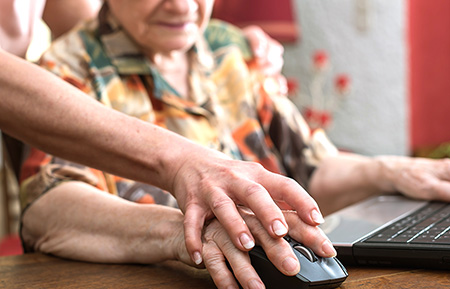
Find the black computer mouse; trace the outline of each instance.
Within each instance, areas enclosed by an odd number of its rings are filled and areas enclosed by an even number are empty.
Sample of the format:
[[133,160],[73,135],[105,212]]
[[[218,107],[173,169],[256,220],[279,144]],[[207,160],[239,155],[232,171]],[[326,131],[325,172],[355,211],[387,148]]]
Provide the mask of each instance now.
[[286,289],[314,288],[318,289],[331,288],[337,288],[348,276],[347,271],[337,258],[324,258],[315,255],[313,251],[292,239],[286,236],[285,238],[291,246],[294,252],[299,260],[301,268],[299,273],[294,276],[287,276],[281,273],[271,262],[263,250],[261,246],[255,246],[249,253],[252,265],[264,283],[267,289],[277,289],[281,288]]

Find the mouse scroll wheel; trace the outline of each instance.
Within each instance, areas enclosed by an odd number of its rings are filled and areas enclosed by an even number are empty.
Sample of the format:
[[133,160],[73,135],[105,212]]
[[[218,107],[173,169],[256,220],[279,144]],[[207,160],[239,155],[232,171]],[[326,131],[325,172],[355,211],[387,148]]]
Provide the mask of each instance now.
[[314,254],[311,250],[301,245],[294,245],[293,248],[297,250],[299,252],[309,260],[312,262],[315,262],[317,259]]

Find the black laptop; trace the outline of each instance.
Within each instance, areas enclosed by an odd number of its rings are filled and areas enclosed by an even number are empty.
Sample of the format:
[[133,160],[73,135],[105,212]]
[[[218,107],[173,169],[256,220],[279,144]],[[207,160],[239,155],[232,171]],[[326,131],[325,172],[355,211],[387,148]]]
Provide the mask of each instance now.
[[325,222],[321,227],[328,236],[337,250],[339,260],[345,265],[360,265],[425,268],[450,269],[450,204],[442,202],[428,202],[409,199],[400,195],[388,195],[371,198],[346,208],[326,217]]

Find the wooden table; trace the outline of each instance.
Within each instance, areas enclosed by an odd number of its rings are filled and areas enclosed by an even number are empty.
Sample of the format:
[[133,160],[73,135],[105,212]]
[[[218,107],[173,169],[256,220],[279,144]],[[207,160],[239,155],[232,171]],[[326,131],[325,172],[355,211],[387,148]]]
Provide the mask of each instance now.
[[[0,258],[0,288],[111,288],[122,288],[183,289],[203,289],[216,288],[206,270],[198,270],[177,262],[168,262],[158,265],[121,265],[99,264],[71,261],[36,253],[23,255]],[[348,267],[349,277],[340,288],[344,289],[357,288],[450,288],[450,275],[448,271],[381,268],[364,268]]]

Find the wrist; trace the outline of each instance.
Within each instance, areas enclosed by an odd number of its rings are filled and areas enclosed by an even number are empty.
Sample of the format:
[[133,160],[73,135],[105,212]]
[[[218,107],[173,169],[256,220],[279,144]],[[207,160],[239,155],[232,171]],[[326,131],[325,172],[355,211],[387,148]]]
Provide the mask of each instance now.
[[400,167],[403,166],[405,158],[400,156],[379,156],[374,158],[377,168],[377,186],[379,190],[388,193],[397,192],[398,188],[396,186],[396,180],[400,177],[397,173],[401,170]]
[[[188,194],[188,190],[199,186],[205,175],[210,174],[210,170],[212,167],[216,168],[220,167],[221,161],[229,159],[229,157],[222,152],[201,146],[188,140],[185,140],[186,144],[179,150],[177,155],[171,156],[173,160],[169,171],[171,172],[168,179],[168,189],[180,203],[179,205],[185,204],[182,200]],[[183,195],[179,197],[178,192],[181,192]]]
[[122,238],[123,246],[128,248],[127,252],[130,262],[137,263],[157,263],[169,260],[178,260],[180,244],[184,245],[183,224],[184,217],[180,210],[168,207],[157,205],[148,205],[136,204],[135,222],[129,234],[122,234]]

